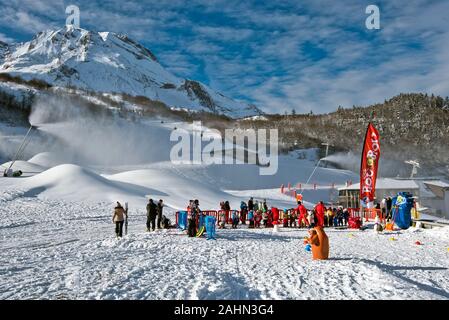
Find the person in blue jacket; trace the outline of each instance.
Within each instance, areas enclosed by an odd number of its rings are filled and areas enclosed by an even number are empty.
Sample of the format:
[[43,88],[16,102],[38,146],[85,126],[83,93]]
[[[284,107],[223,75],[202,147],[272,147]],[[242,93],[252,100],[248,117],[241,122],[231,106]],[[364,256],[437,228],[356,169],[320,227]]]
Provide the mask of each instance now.
[[249,228],[254,228],[254,211],[252,210],[250,210],[248,214],[249,226]]

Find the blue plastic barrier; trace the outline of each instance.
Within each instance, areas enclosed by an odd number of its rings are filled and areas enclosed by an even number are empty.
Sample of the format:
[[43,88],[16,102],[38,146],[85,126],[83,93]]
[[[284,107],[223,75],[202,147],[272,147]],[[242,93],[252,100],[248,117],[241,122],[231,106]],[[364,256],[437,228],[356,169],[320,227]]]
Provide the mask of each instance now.
[[205,218],[205,222],[207,238],[208,240],[213,239],[215,240],[216,228],[216,218],[212,216],[206,216]]
[[179,211],[178,214],[177,224],[179,229],[186,230],[187,228],[187,211]]

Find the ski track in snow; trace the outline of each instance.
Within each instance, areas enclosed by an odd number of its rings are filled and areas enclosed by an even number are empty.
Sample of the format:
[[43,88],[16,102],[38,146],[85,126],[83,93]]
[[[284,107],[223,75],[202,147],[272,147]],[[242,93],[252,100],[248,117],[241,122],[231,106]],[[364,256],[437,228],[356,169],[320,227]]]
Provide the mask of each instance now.
[[[0,299],[301,299],[449,299],[449,239],[447,231],[415,230],[376,234],[371,230],[360,231],[327,229],[331,248],[330,259],[326,261],[312,261],[310,253],[304,250],[303,239],[307,234],[306,230],[281,228],[276,234],[271,229],[249,230],[242,226],[238,229],[217,230],[217,240],[189,238],[181,231],[174,229],[145,233],[145,215],[143,210],[130,209],[129,234],[120,240],[115,239],[111,208],[106,203],[84,204],[40,199],[35,197],[16,197],[10,194],[1,196],[2,207],[0,257]],[[166,212],[170,218],[174,222],[173,212]],[[422,247],[414,244],[418,240],[422,242]]]

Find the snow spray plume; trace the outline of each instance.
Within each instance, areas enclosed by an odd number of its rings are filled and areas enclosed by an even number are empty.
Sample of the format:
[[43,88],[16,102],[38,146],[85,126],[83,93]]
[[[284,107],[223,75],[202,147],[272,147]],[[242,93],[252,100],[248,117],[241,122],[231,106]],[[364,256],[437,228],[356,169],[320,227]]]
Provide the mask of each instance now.
[[152,127],[143,124],[132,123],[115,115],[104,107],[95,106],[79,97],[45,96],[47,97],[37,99],[32,108],[29,122],[48,134],[59,138],[67,148],[71,150],[71,154],[78,159],[74,162],[87,165],[107,165],[140,164],[163,160],[168,158],[168,151],[164,153],[163,142],[160,138],[152,140]]
[[[396,160],[388,159],[388,151],[386,151],[384,157],[380,159],[379,172],[379,176],[386,177],[407,177],[410,173],[410,168],[404,165],[402,161]],[[322,159],[329,162],[333,164],[338,168],[349,170],[357,173],[360,168],[360,156],[355,154],[351,151],[345,153],[343,152],[338,153],[330,155]]]

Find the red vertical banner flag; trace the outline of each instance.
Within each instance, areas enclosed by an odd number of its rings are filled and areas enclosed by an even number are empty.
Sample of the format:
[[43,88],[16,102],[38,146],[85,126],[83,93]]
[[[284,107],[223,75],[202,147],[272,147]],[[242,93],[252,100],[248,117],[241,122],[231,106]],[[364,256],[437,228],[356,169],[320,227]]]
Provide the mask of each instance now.
[[373,208],[374,206],[375,191],[378,169],[378,165],[380,157],[380,138],[377,130],[370,122],[366,132],[362,155],[360,173],[360,194],[361,206],[367,208]]

